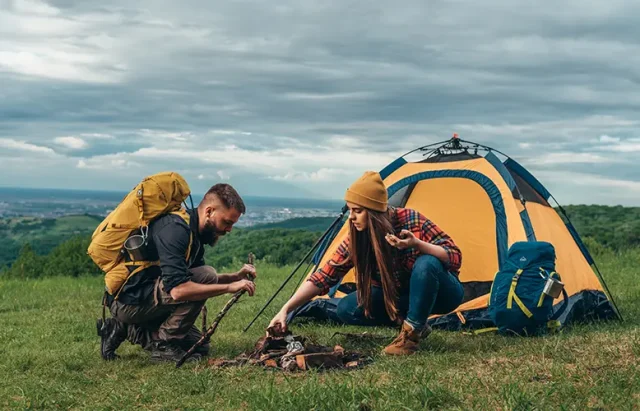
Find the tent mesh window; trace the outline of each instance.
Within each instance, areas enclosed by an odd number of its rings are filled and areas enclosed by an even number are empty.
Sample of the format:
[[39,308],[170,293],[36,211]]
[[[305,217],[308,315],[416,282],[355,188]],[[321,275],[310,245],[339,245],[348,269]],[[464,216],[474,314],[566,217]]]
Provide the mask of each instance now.
[[408,198],[415,184],[411,184],[402,188],[392,195],[388,200],[389,206],[396,207],[402,207],[405,205]]
[[461,304],[487,294],[490,292],[492,281],[473,281],[469,282],[462,282],[463,287],[464,291],[464,295],[463,300]]
[[509,172],[515,181],[518,189],[514,189],[512,193],[515,199],[519,199],[518,188],[525,201],[530,202],[541,204],[547,206],[551,205],[536,191],[523,179],[520,176],[508,169]]

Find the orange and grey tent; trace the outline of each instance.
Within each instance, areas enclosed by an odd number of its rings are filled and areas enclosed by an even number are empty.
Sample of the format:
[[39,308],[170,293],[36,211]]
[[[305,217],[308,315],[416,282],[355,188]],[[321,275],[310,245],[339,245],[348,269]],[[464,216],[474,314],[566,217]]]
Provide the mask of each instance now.
[[[561,276],[569,296],[569,307],[559,319],[563,323],[596,318],[619,317],[619,313],[592,257],[560,205],[556,209],[548,202],[554,199],[541,182],[513,159],[489,147],[462,140],[455,136],[450,140],[419,148],[404,155],[380,171],[388,192],[390,206],[413,208],[434,222],[452,237],[462,251],[462,265],[459,276],[465,290],[464,302],[452,313],[442,316],[432,316],[429,321],[432,326],[453,329],[491,326],[487,313],[488,298],[493,278],[506,259],[509,246],[518,241],[548,241],[556,248],[556,270]],[[318,298],[290,314],[290,319],[297,316],[309,316],[319,318],[331,318],[338,301],[356,287],[354,273],[352,269],[327,295]],[[343,222],[347,207],[321,239],[312,260],[313,269],[306,272],[307,276],[327,262],[347,234],[348,224]],[[562,296],[554,303],[561,302]]]

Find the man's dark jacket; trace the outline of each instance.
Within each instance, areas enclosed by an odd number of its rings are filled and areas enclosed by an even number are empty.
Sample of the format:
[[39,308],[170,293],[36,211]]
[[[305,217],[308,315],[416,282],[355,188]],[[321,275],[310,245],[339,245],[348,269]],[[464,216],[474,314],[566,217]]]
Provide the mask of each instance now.
[[[139,305],[147,303],[153,300],[152,295],[156,279],[161,276],[164,288],[168,294],[174,287],[190,280],[189,268],[204,266],[204,249],[198,234],[199,218],[196,210],[188,210],[190,217],[189,225],[179,216],[172,214],[162,216],[152,222],[149,227],[149,261],[159,260],[161,265],[150,267],[131,277],[124,286],[118,297],[118,301],[130,305]],[[193,238],[188,260],[186,256],[191,235]]]

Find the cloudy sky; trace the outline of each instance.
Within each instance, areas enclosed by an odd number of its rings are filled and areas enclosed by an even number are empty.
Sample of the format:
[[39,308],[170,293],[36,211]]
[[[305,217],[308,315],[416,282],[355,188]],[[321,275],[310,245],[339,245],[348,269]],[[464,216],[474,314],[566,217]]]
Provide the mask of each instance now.
[[456,132],[463,138],[494,146],[528,167],[562,203],[640,204],[640,1],[544,1],[520,3],[504,0],[470,1],[447,0],[388,2],[354,1],[190,1],[0,0],[0,186],[127,190],[146,174],[169,169],[183,173],[197,193],[219,181],[232,182],[243,194],[340,198],[349,183],[367,169],[376,170],[415,147],[446,139]]

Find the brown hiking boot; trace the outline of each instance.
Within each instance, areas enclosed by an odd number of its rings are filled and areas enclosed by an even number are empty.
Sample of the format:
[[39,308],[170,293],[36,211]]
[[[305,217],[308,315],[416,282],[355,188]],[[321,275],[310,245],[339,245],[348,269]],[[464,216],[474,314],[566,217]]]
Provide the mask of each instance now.
[[113,360],[119,358],[115,352],[116,350],[127,337],[127,325],[114,318],[108,318],[103,321],[102,319],[98,319],[96,325],[98,334],[101,338],[101,355],[104,360]]
[[417,350],[421,337],[420,333],[415,330],[410,324],[405,321],[398,336],[384,349],[384,353],[388,355],[408,355],[412,354]]

